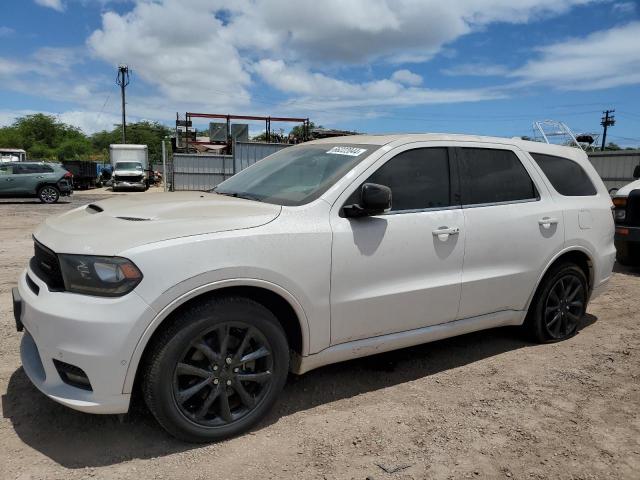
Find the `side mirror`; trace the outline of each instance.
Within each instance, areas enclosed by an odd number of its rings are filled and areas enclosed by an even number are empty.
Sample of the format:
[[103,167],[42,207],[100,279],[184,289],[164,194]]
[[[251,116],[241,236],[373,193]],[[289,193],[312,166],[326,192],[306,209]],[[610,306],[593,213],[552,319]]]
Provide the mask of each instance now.
[[383,185],[371,183],[366,183],[362,185],[360,193],[360,201],[358,204],[348,205],[342,208],[346,217],[359,217],[376,215],[384,213],[390,210],[392,205],[392,193],[390,188]]
[[634,170],[633,172],[633,176],[635,179],[639,179],[640,177],[640,165],[637,165]]

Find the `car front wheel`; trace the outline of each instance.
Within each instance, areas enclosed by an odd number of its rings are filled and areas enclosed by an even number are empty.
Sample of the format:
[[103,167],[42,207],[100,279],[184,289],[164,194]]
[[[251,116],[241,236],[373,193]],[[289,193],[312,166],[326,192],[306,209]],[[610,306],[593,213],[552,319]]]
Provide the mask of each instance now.
[[38,196],[41,202],[50,204],[58,201],[60,194],[59,190],[55,187],[50,185],[45,185],[38,190]]
[[175,437],[191,442],[209,442],[224,439],[246,431],[263,418],[275,402],[287,378],[289,355],[286,335],[272,312],[253,300],[238,297],[212,299],[196,304],[185,311],[156,339],[147,358],[143,384],[143,392],[147,405],[160,424]]
[[574,264],[562,264],[552,269],[544,278],[535,296],[529,311],[526,324],[534,340],[543,343],[553,342],[563,340],[572,336],[577,332],[580,323],[585,314],[588,298],[588,285],[586,277],[581,268]]

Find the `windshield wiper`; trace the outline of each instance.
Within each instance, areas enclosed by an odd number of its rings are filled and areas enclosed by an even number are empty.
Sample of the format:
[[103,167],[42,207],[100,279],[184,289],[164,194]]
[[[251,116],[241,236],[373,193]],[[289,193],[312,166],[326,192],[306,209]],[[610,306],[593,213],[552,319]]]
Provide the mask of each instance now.
[[220,195],[230,196],[235,198],[239,198],[251,200],[260,202],[262,201],[258,196],[254,195],[244,192],[225,192],[217,191],[213,189],[214,192]]

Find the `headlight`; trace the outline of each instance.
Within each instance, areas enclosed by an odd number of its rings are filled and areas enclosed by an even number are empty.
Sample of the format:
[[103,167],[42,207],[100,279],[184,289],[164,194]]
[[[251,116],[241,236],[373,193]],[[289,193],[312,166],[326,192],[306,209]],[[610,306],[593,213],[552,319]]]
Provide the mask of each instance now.
[[66,291],[91,295],[114,297],[125,295],[131,291],[139,284],[143,277],[139,269],[127,258],[60,254],[59,258]]

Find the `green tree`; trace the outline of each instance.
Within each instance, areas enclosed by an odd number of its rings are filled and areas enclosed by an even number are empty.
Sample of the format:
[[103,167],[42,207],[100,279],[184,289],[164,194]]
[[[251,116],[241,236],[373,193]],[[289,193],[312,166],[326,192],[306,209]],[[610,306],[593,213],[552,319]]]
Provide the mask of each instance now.
[[[289,134],[301,139],[303,138],[303,125],[297,125],[292,128]],[[314,122],[310,121],[309,123],[309,127],[310,131],[311,129],[316,128],[316,126]],[[322,126],[318,126],[317,128],[323,128]]]
[[610,150],[614,151],[621,150],[621,147],[615,143],[614,142],[610,142],[606,145],[605,150]]
[[[154,164],[158,164],[162,162],[162,140],[171,134],[171,129],[157,122],[144,121],[140,122],[127,124],[126,135],[127,144],[142,144],[148,146],[149,158],[150,163]],[[95,152],[108,159],[108,149],[110,144],[117,144],[121,143],[121,126],[116,126],[113,130],[97,132],[91,136],[91,142]],[[169,141],[166,148],[170,148]]]

